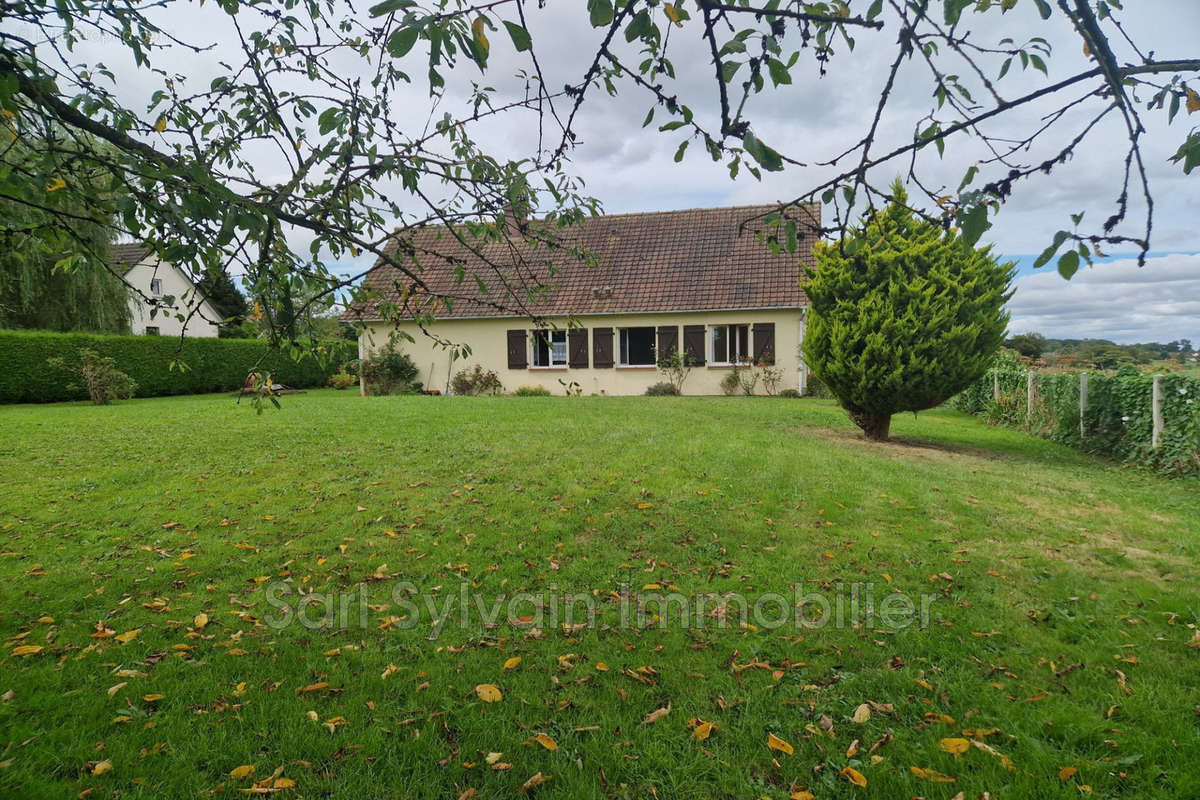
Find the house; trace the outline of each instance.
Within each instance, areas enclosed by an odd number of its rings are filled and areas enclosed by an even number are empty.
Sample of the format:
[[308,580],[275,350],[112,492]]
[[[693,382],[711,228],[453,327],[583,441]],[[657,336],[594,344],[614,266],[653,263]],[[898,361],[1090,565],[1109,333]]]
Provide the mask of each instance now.
[[[819,204],[791,209],[788,217],[797,222],[799,244],[795,253],[773,252],[757,234],[770,231],[761,217],[775,206],[749,206],[598,216],[562,230],[558,249],[532,244],[526,236],[469,247],[447,227],[432,226],[411,230],[391,241],[384,253],[417,269],[425,287],[417,290],[399,269],[381,260],[364,280],[369,299],[351,305],[343,317],[358,326],[360,357],[379,351],[396,328],[413,337],[400,345],[421,370],[418,379],[429,389],[447,391],[450,375],[476,364],[496,372],[508,392],[523,386],[543,387],[558,395],[574,383],[583,394],[636,395],[664,379],[655,366],[657,355],[680,350],[696,364],[683,387],[684,394],[719,394],[721,380],[740,364],[763,363],[783,371],[780,388],[805,389],[806,370],[799,353],[805,325],[806,300],[801,287],[804,264],[814,265],[812,247],[819,224]],[[469,346],[469,356],[455,361],[446,343]],[[433,320],[422,329],[414,320],[434,305]],[[542,223],[515,224],[511,219],[504,222],[513,233]],[[591,264],[570,253],[573,248],[594,256]],[[519,303],[526,313],[510,310]]]
[[[126,283],[131,287],[129,303],[134,334],[199,337],[217,337],[221,316],[199,292],[188,276],[176,265],[159,259],[148,247],[138,244],[117,244],[112,247],[114,265],[123,270]],[[137,293],[140,292],[150,298],[174,297],[174,304],[169,308],[160,306],[157,314],[151,317],[151,305]],[[175,317],[181,313],[186,319],[182,322]]]

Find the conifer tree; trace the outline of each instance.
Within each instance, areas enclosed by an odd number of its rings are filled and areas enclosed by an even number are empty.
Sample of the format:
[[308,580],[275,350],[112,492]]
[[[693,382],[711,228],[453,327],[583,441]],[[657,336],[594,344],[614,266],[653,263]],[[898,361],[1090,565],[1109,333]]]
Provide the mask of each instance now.
[[1003,339],[1009,317],[1003,306],[1010,296],[1014,264],[999,262],[989,247],[975,247],[958,233],[917,217],[907,206],[907,195],[898,179],[893,186],[893,201],[835,243],[816,244],[816,268],[809,271],[805,291],[811,304],[803,351],[808,366],[829,388],[869,440],[886,441],[893,413],[925,410],[939,405],[981,377]]

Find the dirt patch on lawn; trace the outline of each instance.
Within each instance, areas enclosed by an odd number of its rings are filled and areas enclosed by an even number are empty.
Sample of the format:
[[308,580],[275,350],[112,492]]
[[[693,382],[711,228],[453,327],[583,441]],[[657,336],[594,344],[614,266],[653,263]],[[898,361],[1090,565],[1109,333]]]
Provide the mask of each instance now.
[[993,450],[944,441],[905,436],[894,436],[886,442],[870,442],[857,430],[821,428],[806,428],[802,430],[807,435],[836,442],[847,446],[894,458],[920,458],[941,461],[954,461],[963,458],[992,461],[1015,461],[1015,456]]

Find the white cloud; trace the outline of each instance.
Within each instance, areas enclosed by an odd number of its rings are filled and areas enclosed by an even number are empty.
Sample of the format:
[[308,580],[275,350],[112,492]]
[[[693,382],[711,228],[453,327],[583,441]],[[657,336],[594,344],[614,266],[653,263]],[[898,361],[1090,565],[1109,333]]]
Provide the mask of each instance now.
[[1012,332],[1036,331],[1052,338],[1102,338],[1123,343],[1155,341],[1166,342],[1185,337],[1200,343],[1200,254],[1169,254],[1147,259],[1147,266],[1139,268],[1135,259],[1121,259],[1082,269],[1069,281],[1064,281],[1051,267],[1020,277],[1016,282],[1016,292],[1009,305]]

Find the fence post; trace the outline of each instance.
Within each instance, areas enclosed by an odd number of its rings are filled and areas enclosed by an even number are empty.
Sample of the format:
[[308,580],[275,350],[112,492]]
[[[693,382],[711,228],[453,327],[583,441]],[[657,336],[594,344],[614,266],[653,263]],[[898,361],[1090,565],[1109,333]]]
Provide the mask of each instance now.
[[1162,410],[1161,375],[1157,374],[1153,376],[1152,389],[1152,448],[1158,448],[1160,444],[1161,435],[1163,428]]
[[1027,411],[1026,415],[1028,424],[1032,424],[1032,416],[1034,400],[1034,393],[1035,379],[1033,370],[1027,370]]
[[998,372],[993,370],[992,374],[993,378],[993,400],[998,403],[1000,399],[1000,390]]
[[1080,433],[1081,439],[1085,437],[1085,416],[1088,406],[1088,383],[1089,377],[1087,372],[1080,372],[1080,397],[1079,401],[1080,407]]

